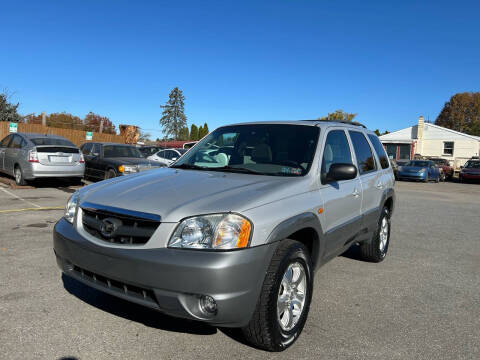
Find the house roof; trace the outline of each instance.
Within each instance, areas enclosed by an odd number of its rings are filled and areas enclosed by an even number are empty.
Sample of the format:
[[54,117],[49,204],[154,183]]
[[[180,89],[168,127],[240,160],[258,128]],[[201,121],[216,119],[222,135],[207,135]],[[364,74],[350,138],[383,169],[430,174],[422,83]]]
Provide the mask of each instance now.
[[[417,133],[418,125],[415,125],[410,127],[395,131],[388,134],[382,135],[379,137],[381,141],[386,142],[391,142],[395,141],[400,142],[406,142],[416,140],[418,139]],[[445,139],[450,139],[453,137],[464,137],[479,141],[480,141],[480,137],[467,134],[433,124],[429,123],[424,123],[424,139],[428,139],[429,135],[427,133],[430,128],[435,131],[435,139],[439,139],[444,138],[438,134],[440,132],[445,132]]]

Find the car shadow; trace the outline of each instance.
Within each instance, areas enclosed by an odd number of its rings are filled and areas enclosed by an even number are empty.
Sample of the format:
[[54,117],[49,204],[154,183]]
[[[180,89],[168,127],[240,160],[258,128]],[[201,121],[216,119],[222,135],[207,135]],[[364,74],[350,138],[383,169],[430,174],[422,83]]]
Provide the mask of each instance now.
[[185,333],[200,335],[212,335],[217,333],[217,328],[201,322],[185,319],[171,317],[149,308],[113,296],[102,292],[88,286],[82,283],[77,280],[62,274],[62,279],[64,287],[69,293],[88,304],[101,310],[128,320],[140,323],[144,325],[152,328],[174,332]]
[[339,256],[345,257],[350,259],[364,262],[364,261],[361,256],[360,247],[360,245],[358,244],[353,244],[351,247]]

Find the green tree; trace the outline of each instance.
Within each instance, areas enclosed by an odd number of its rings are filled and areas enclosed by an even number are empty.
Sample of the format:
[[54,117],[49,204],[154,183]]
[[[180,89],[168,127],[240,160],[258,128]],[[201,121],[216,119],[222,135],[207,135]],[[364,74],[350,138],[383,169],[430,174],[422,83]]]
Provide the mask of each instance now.
[[320,117],[319,120],[334,121],[334,120],[349,121],[353,121],[353,120],[357,114],[344,112],[343,110],[339,109],[332,113],[328,113],[328,115],[323,117]]
[[472,135],[480,136],[480,92],[467,92],[463,93],[458,93],[452,96],[448,102],[447,101],[437,118],[434,124],[441,126],[457,131],[466,133]]
[[19,103],[15,104],[9,103],[8,100],[8,94],[2,93],[0,93],[0,121],[14,122],[18,122],[22,119],[20,115],[17,113],[17,109],[19,105]]
[[200,126],[199,131],[199,139],[203,138],[204,136],[208,135],[209,131],[207,123],[203,123],[205,124],[202,126]]
[[[185,98],[181,90],[177,86],[169,93],[169,98],[165,105],[159,107],[163,108],[162,116],[160,120],[160,125],[163,127],[163,131],[167,137],[172,135],[177,141],[181,134],[183,128],[187,127],[186,117],[184,113],[184,102]],[[187,130],[188,133],[188,127]]]
[[194,124],[191,125],[190,134],[190,140],[195,141],[199,139],[199,131],[198,127]]
[[177,140],[181,140],[183,141],[185,140],[189,140],[189,130],[187,126],[186,126],[182,128],[181,127]]
[[380,129],[376,129],[374,132],[377,136],[381,136],[381,134],[379,130]]

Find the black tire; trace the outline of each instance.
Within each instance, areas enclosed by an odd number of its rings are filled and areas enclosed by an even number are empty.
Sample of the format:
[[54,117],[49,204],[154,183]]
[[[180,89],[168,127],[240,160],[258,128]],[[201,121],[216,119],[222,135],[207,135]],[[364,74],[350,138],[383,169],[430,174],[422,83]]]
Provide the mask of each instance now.
[[25,179],[24,180],[23,171],[22,172],[21,167],[18,165],[16,165],[14,169],[14,175],[16,184],[20,186],[24,186],[28,184],[27,183]]
[[[313,288],[313,272],[311,260],[309,253],[303,244],[297,241],[286,239],[280,243],[271,261],[265,277],[261,293],[257,303],[255,311],[248,325],[242,329],[244,335],[247,341],[256,347],[270,351],[283,351],[294,343],[302,331],[308,315]],[[303,309],[295,325],[288,332],[282,329],[277,312],[277,302],[283,278],[286,271],[292,264],[303,266],[306,281],[304,302]]]
[[117,175],[115,171],[116,170],[109,168],[111,169],[108,169],[105,173],[105,179],[108,179],[115,178]]
[[[366,261],[374,262],[378,263],[384,260],[388,251],[390,239],[390,214],[388,208],[384,207],[381,212],[377,228],[372,238],[369,242],[365,242],[360,245],[360,254],[362,259]],[[380,235],[383,222],[384,218],[388,224],[387,233],[387,238],[386,243],[383,247],[383,251],[380,245],[381,241]]]

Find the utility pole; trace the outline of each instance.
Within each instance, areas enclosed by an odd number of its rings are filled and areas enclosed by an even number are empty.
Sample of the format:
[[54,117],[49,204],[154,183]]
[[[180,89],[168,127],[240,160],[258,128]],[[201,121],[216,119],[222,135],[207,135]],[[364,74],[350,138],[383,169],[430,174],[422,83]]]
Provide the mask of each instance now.
[[46,126],[46,114],[44,110],[41,115],[42,115],[42,125],[45,126]]
[[103,132],[104,122],[103,118],[100,122],[99,134],[100,133],[102,133]]

